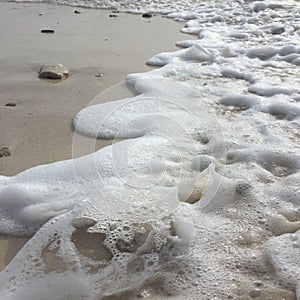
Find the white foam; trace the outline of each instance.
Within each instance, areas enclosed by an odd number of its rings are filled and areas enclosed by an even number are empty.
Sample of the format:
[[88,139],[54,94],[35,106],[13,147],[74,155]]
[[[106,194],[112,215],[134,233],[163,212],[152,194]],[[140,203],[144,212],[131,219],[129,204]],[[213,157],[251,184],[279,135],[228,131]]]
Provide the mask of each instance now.
[[223,97],[218,101],[222,104],[229,106],[231,105],[237,107],[241,109],[248,109],[254,106],[256,106],[260,104],[260,98],[258,97],[247,95],[227,95]]
[[283,87],[273,86],[269,86],[266,84],[257,83],[257,84],[250,86],[248,89],[249,92],[252,93],[262,96],[266,96],[268,97],[273,96],[279,94],[291,95],[294,91],[291,89]]
[[201,62],[208,61],[209,61],[211,56],[211,53],[202,47],[200,43],[196,43],[191,47],[187,49],[180,50],[176,52],[170,53],[161,53],[148,60],[147,63],[149,65],[159,66],[163,66],[169,63],[181,61]]
[[292,287],[298,290],[297,296],[298,295],[297,299],[299,299],[300,279],[300,263],[299,259],[300,253],[300,229],[296,233],[290,234],[284,234],[279,237],[272,239],[266,243],[266,253],[268,257],[273,265],[277,273],[284,282],[286,286]]
[[[221,74],[225,77],[240,79],[246,80],[247,81],[251,83],[255,82],[255,78],[254,78],[253,74],[249,73],[244,73],[243,71],[239,71],[231,68],[224,68],[221,70]],[[225,53],[226,57],[230,57],[232,55]]]

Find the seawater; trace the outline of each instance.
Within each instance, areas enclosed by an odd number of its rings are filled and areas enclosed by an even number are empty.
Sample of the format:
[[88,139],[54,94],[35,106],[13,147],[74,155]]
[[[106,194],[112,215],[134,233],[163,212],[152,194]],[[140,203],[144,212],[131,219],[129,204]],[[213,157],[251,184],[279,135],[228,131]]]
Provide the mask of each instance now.
[[[73,121],[75,132],[97,138],[115,139],[113,144],[87,156],[33,168],[12,177],[0,177],[0,231],[12,235],[34,235],[0,275],[1,299],[114,299],[157,298],[172,297],[176,299],[300,299],[300,150],[300,79],[299,75],[300,57],[300,7],[297,1],[223,1],[214,3],[170,2],[98,2],[93,6],[128,9],[134,12],[153,9],[164,13],[167,18],[184,21],[182,32],[196,35],[198,39],[189,39],[176,43],[182,50],[157,54],[146,62],[150,65],[161,67],[148,72],[128,75],[125,81],[136,91],[136,96],[102,104],[94,103],[76,114]],[[72,2],[67,4],[84,5]]]

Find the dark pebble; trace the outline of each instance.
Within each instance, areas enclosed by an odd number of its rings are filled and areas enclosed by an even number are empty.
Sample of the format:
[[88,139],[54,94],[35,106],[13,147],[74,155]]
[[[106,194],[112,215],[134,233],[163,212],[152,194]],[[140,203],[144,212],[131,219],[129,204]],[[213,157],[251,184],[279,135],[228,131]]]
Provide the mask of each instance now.
[[6,156],[10,156],[11,154],[11,152],[9,148],[5,147],[1,149],[0,150],[0,157]]
[[142,17],[147,18],[151,18],[153,15],[150,13],[144,13],[142,16]]
[[52,29],[43,29],[42,28],[41,33],[51,33],[52,34],[56,32]]
[[278,26],[275,27],[271,29],[271,33],[274,35],[278,34],[282,34],[285,30],[284,27]]
[[113,17],[119,17],[115,14],[111,14],[108,16],[112,18]]
[[75,10],[74,13],[77,14],[81,14],[81,12],[77,10]]
[[4,106],[13,107],[17,106],[16,105],[15,103],[8,103]]

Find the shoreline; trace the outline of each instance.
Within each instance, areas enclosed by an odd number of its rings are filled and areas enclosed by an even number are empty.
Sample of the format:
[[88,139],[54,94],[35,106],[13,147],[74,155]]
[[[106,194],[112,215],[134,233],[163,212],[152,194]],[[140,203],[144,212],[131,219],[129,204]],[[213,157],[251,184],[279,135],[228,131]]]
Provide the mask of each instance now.
[[[115,17],[109,18],[109,10],[91,9],[80,8],[80,14],[74,14],[75,7],[41,3],[19,3],[5,2],[0,4],[3,10],[3,17],[1,21],[0,37],[3,45],[0,54],[0,62],[2,66],[0,73],[0,115],[2,132],[0,148],[8,147],[12,152],[11,156],[1,157],[0,175],[12,176],[33,166],[72,158],[72,142],[73,136],[72,119],[75,114],[91,102],[100,93],[106,91],[101,101],[115,100],[131,94],[123,83],[126,75],[133,72],[142,72],[150,69],[145,63],[148,58],[162,51],[176,50],[175,42],[184,37],[180,30],[183,24],[158,16],[146,19],[139,15],[122,13]],[[59,81],[43,80],[38,78],[38,70],[42,64],[55,64],[62,63],[69,69],[70,75],[67,79]],[[51,28],[55,30],[55,34],[41,34],[40,29]],[[7,103],[12,103],[17,106],[6,106]],[[108,89],[114,85],[114,91]]]
[[[146,19],[139,15],[124,13],[110,19],[110,9],[77,8],[82,14],[73,13],[77,7],[42,3],[27,3],[1,2],[2,16],[0,23],[0,36],[2,43],[0,54],[0,125],[2,129],[0,148],[9,147],[12,156],[0,157],[0,175],[11,176],[35,166],[72,158],[72,147],[74,131],[72,125],[72,119],[76,113],[86,106],[97,96],[102,93],[96,101],[112,101],[132,94],[124,84],[125,77],[128,73],[146,71],[152,69],[144,63],[153,55],[165,50],[176,50],[175,42],[184,37],[180,30],[183,24],[158,16]],[[0,235],[0,270],[6,266],[26,242],[27,238]],[[70,76],[66,79],[59,81],[38,79],[39,66],[46,63],[62,63],[69,68]],[[83,145],[79,155],[86,154],[91,151],[89,138],[82,136],[79,141]],[[51,35],[41,34],[40,29],[54,27],[55,33]],[[95,147],[98,149],[111,143],[109,140],[98,140]],[[12,102],[17,106],[5,106]],[[164,28],[163,32],[157,29]]]

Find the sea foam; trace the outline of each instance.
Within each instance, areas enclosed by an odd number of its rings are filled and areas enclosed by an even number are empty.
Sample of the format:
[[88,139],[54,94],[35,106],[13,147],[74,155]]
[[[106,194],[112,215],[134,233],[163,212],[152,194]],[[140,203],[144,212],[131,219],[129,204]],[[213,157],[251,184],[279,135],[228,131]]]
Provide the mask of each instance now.
[[[299,266],[300,195],[299,110],[299,77],[298,73],[299,37],[299,3],[292,1],[277,2],[271,1],[230,1],[198,4],[186,1],[179,5],[173,3],[168,17],[187,21],[183,31],[198,36],[198,40],[181,41],[176,44],[184,48],[172,53],[161,53],[149,59],[148,64],[162,67],[145,73],[127,75],[126,82],[136,91],[136,96],[107,103],[90,105],[75,116],[73,122],[76,132],[96,138],[114,138],[113,144],[87,156],[30,169],[13,177],[0,177],[0,230],[7,234],[34,235],[0,275],[0,299],[106,299],[110,297],[125,298],[171,296],[176,299],[300,299]],[[147,1],[142,5],[132,2],[125,6],[133,11],[149,9]],[[151,7],[166,12],[164,4],[151,2]]]

